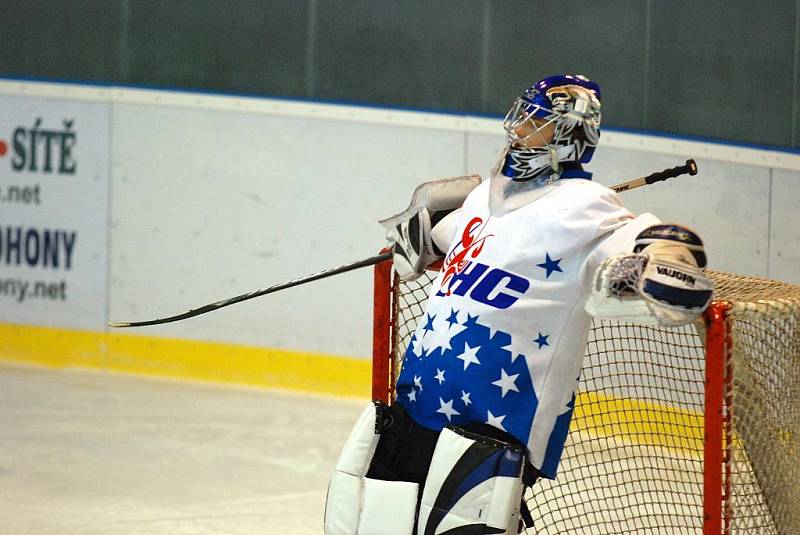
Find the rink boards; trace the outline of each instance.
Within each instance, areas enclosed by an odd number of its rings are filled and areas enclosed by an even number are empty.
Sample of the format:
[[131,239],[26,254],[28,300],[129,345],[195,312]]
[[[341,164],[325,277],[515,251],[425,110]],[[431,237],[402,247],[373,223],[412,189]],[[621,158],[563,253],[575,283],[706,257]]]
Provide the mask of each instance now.
[[[375,221],[404,208],[416,184],[432,178],[488,171],[503,143],[500,119],[308,102],[111,87],[0,81],[0,298],[0,359],[285,388],[363,397],[368,396],[371,341],[372,273],[365,269],[234,306],[188,321],[136,331],[110,331],[105,322],[153,319],[376,254],[384,242],[383,230]],[[625,204],[635,212],[652,211],[666,220],[688,223],[704,236],[712,267],[800,282],[800,238],[794,235],[794,207],[800,204],[800,156],[793,153],[607,130],[591,167],[598,182],[610,185],[696,158],[701,173],[624,194]]]

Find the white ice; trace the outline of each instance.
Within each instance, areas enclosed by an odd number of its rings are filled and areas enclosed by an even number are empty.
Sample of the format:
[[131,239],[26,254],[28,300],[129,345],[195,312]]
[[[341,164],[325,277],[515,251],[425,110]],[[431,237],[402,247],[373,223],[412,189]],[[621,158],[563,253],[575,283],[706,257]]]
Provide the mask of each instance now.
[[0,534],[273,534],[321,534],[325,495],[329,475],[351,426],[367,401],[156,379],[80,370],[57,370],[0,363]]
[[[325,495],[330,474],[348,431],[368,401],[159,379],[82,370],[58,370],[0,363],[0,535],[11,534],[264,534],[321,535]],[[702,524],[700,458],[626,444],[618,439],[571,436],[582,440],[567,446],[557,482],[538,482],[531,503],[538,533],[695,533]]]

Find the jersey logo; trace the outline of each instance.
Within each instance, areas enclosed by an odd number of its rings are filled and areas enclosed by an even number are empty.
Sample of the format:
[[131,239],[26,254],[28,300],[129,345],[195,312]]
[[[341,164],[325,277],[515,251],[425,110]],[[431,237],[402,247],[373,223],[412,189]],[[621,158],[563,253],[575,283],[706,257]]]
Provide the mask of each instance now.
[[481,218],[475,217],[466,226],[461,240],[447,256],[442,269],[444,273],[441,285],[436,295],[440,297],[453,295],[466,296],[481,303],[500,309],[507,309],[520,298],[530,286],[530,282],[524,278],[499,268],[490,269],[488,265],[473,261],[479,256],[485,244],[485,240],[494,235],[483,235],[487,225]]
[[461,274],[470,262],[470,259],[476,259],[480,254],[483,249],[485,240],[494,235],[491,234],[482,236],[486,228],[486,224],[480,217],[474,217],[468,223],[463,231],[461,240],[446,257],[442,269],[444,273],[439,293],[442,293],[442,289],[446,287],[449,289],[442,295],[450,295],[450,291],[449,284],[455,276]]

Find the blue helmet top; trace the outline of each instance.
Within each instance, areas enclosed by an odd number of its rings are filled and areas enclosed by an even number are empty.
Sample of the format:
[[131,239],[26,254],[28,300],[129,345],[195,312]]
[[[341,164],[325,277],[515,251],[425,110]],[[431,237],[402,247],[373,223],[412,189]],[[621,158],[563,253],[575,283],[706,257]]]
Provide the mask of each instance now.
[[598,102],[601,100],[601,90],[598,84],[581,75],[554,75],[545,78],[535,83],[523,93],[521,99],[528,104],[527,109],[528,113],[535,113],[535,110],[542,109],[553,110],[554,106],[551,96],[560,94],[552,90],[572,85],[582,87],[593,93]]

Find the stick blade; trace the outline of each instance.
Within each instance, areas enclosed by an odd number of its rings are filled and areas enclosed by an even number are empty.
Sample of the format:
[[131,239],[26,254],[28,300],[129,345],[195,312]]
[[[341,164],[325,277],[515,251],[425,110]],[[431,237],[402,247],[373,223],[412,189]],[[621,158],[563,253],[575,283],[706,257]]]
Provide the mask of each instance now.
[[109,322],[108,326],[112,328],[119,328],[136,327],[149,326],[175,322],[202,314],[217,308],[210,308],[202,307],[201,309],[197,309],[184,313],[169,317],[150,320],[126,322]]

